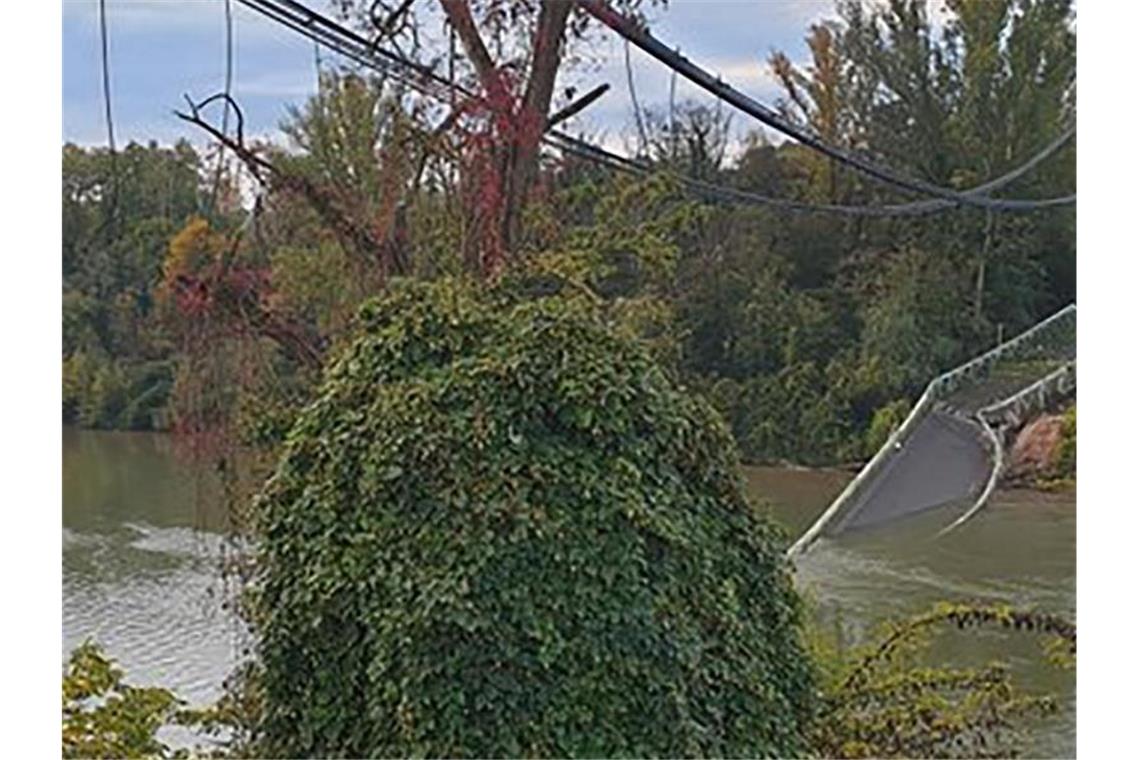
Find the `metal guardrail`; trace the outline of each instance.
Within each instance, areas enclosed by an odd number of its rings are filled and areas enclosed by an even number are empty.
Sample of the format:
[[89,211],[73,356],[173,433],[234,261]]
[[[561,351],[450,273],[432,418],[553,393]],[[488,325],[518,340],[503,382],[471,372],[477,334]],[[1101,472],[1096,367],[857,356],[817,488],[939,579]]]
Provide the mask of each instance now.
[[[986,376],[999,361],[1020,354],[1024,349],[1036,347],[1035,340],[1052,330],[1063,329],[1071,321],[1075,331],[1076,305],[1070,304],[1022,333],[969,361],[940,375],[930,382],[902,424],[890,435],[885,443],[820,516],[787,551],[787,556],[792,557],[804,551],[822,535],[843,513],[887,462],[900,443],[906,440],[939,401],[951,395],[969,381]],[[1075,388],[1075,361],[1013,395],[981,410],[990,414],[1000,414],[1047,382],[1061,382],[1062,377],[1071,377]],[[1002,443],[986,422],[982,426],[995,449],[994,456],[996,463],[982,498],[955,525],[961,524],[979,509],[996,485],[1002,462]],[[1071,374],[1066,370],[1072,365]]]
[[1010,397],[979,410],[978,415],[988,423],[1005,428],[1014,428],[1028,421],[1029,413],[1036,413],[1051,405],[1053,400],[1070,395],[1076,389],[1076,360],[1067,363],[1048,375]]

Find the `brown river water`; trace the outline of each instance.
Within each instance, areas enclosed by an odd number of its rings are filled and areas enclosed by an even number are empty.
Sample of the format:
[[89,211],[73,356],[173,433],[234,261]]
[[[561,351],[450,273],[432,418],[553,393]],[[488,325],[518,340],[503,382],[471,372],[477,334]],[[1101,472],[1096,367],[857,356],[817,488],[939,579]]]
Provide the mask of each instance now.
[[[167,437],[149,434],[63,430],[63,654],[89,637],[100,643],[123,667],[131,684],[164,684],[195,705],[212,701],[248,642],[238,621],[222,607],[227,593],[219,578],[221,516],[211,513],[209,487],[188,477]],[[820,543],[796,562],[796,582],[812,601],[813,615],[851,644],[861,642],[885,620],[923,612],[937,601],[1001,601],[1070,616],[1075,614],[1075,504],[1073,495],[1004,490],[976,518],[949,535],[935,537],[952,516],[936,510],[902,522]],[[1029,637],[983,632],[935,637],[931,657],[943,665],[983,664],[996,658],[1011,662],[1016,682],[1029,692],[1055,694],[1062,710],[1034,727],[1029,757],[1071,757],[1075,755],[1075,674],[1043,663],[1038,642]],[[744,469],[749,489],[793,536],[807,527],[852,476],[847,472],[753,467]],[[174,744],[186,739],[174,732],[167,737]]]

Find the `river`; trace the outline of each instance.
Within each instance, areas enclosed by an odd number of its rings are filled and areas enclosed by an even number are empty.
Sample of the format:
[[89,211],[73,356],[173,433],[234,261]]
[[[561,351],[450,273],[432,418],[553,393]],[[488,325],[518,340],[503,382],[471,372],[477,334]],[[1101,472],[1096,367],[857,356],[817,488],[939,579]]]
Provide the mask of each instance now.
[[[112,433],[63,429],[63,655],[90,636],[121,664],[131,684],[163,684],[194,704],[203,705],[220,696],[222,681],[249,644],[238,621],[221,605],[227,594],[217,571],[225,547],[219,535],[224,522],[208,485],[187,476],[168,437],[137,433]],[[854,644],[886,619],[919,613],[940,600],[1001,601],[1071,616],[1075,614],[1075,507],[1073,495],[1005,490],[976,518],[948,536],[933,538],[948,518],[937,511],[868,532],[821,543],[797,561],[797,582],[822,622]],[[1075,674],[1043,664],[1038,643],[1032,637],[977,632],[936,637],[934,651],[944,664],[981,664],[996,659],[1010,660],[1017,683],[1028,691],[1055,694],[1062,709],[1035,728],[1029,756],[1075,757]],[[805,529],[851,476],[843,472],[770,468],[745,468],[750,491],[767,501],[772,515],[794,535]]]

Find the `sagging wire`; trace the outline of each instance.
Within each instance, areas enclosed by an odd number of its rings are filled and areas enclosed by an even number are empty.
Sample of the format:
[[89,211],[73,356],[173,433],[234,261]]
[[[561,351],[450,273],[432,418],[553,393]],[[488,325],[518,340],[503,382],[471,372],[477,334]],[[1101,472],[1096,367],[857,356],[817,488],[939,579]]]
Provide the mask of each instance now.
[[[950,199],[935,199],[883,206],[857,206],[800,202],[755,194],[678,175],[682,184],[699,196],[735,203],[766,206],[787,211],[810,213],[835,213],[859,216],[904,216],[929,214],[952,209],[962,205],[956,198],[967,197],[973,206],[981,199],[999,211],[1024,212],[1072,204],[1076,195],[1040,200],[995,200],[981,196],[1008,184],[1064,145],[1075,133],[1074,125],[1026,164],[981,185],[952,193]],[[429,68],[380,47],[373,49],[368,41],[321,14],[293,0],[240,0],[243,4],[364,66],[400,81],[421,94],[445,102],[452,100],[456,92],[469,99],[473,95],[467,89],[436,74]],[[621,171],[644,173],[655,169],[559,131],[550,129],[544,139],[545,144]]]
[[642,112],[637,98],[631,60],[630,45],[629,40],[624,40],[624,59],[629,97],[641,143],[641,153],[647,156],[649,148],[649,142],[645,124],[642,116]]
[[677,156],[677,131],[675,113],[675,103],[677,72],[673,71],[670,78],[669,97],[669,112],[670,156],[671,160],[676,160]]
[[107,19],[106,0],[99,0],[99,24],[101,47],[101,65],[105,120],[109,153],[110,173],[110,207],[102,225],[105,230],[113,225],[118,213],[119,179],[112,102],[110,69],[109,38]]
[[[228,133],[228,126],[230,109],[233,72],[233,25],[231,0],[224,0],[224,14],[226,34],[224,88],[225,103],[222,117],[221,130],[223,134]],[[210,199],[210,209],[216,213],[218,199],[224,166],[225,152],[225,143],[219,143],[219,152]]]
[[792,138],[811,149],[879,181],[897,188],[949,201],[953,204],[1005,211],[1021,211],[1057,205],[1068,205],[1075,202],[1075,194],[1059,198],[1034,201],[996,199],[933,184],[924,180],[906,177],[887,167],[878,165],[834,146],[783,118],[780,114],[720,80],[669,48],[630,18],[614,10],[603,0],[577,0],[579,6],[596,19],[665,65],[711,93],[720,101],[726,102],[766,125]]

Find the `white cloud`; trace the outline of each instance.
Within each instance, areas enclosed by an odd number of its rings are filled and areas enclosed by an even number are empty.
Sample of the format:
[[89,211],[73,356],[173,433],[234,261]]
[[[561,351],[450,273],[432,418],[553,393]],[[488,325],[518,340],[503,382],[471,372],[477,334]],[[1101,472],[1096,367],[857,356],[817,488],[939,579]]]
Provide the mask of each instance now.
[[776,86],[777,82],[766,60],[762,60],[758,58],[732,59],[710,62],[706,68],[737,88],[769,89]]

